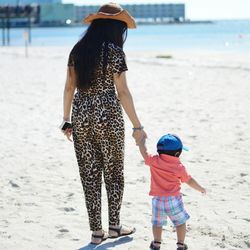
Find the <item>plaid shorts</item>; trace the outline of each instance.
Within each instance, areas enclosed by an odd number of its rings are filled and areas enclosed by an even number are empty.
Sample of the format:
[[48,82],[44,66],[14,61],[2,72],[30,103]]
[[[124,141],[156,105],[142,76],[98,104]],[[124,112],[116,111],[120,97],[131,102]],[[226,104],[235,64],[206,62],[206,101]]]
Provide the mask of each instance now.
[[184,224],[190,217],[189,215],[184,208],[184,206],[182,200],[182,196],[165,196],[161,197],[157,196],[152,198],[152,223],[153,225],[161,227],[162,226],[167,225],[167,217],[169,217],[173,224],[176,226]]

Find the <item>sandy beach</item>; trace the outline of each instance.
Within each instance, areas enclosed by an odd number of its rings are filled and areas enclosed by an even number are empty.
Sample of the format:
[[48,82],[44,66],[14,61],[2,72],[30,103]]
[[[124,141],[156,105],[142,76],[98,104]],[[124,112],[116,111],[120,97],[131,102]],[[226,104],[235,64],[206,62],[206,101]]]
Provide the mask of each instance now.
[[[29,57],[25,58],[23,47],[14,47],[6,48],[0,47],[0,81],[1,85],[0,100],[1,128],[0,159],[1,172],[0,179],[0,249],[6,250],[23,249],[85,250],[89,249],[146,250],[152,240],[151,229],[151,199],[148,194],[150,182],[149,168],[144,164],[131,135],[131,125],[126,116],[125,183],[125,190],[121,218],[122,224],[135,226],[137,230],[135,235],[117,240],[109,240],[95,248],[88,245],[90,238],[86,209],[72,142],[67,141],[58,128],[62,119],[62,97],[65,80],[67,58],[70,48],[66,47],[29,47]],[[207,195],[203,196],[183,183],[182,190],[185,206],[191,217],[189,221],[186,242],[191,250],[250,249],[250,218],[249,214],[250,200],[250,157],[249,153],[250,143],[250,55],[230,52],[197,51],[127,52],[127,61],[129,70],[127,74],[129,86],[133,95],[136,109],[148,135],[147,145],[150,152],[155,153],[155,144],[160,136],[169,132],[178,134],[191,151],[182,153],[182,161],[191,175],[207,188]],[[164,231],[162,249],[175,249],[176,235],[170,221]],[[103,226],[107,228],[107,207],[106,194],[103,190]],[[172,59],[156,58],[157,55],[171,55]]]

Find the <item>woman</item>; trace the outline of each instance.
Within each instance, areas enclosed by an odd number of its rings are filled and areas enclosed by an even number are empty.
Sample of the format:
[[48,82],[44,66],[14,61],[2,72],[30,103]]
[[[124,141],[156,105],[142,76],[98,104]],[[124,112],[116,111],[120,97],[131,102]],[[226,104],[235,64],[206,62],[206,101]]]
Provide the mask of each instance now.
[[[69,56],[67,80],[65,85],[64,96],[64,124],[70,125],[70,118],[71,104],[73,99],[72,116],[71,115],[72,127],[63,130],[68,139],[73,135],[74,146],[79,168],[89,219],[90,229],[92,233],[91,243],[95,244],[99,244],[109,237],[114,238],[134,233],[136,229],[122,227],[120,223],[120,211],[122,200],[124,185],[123,167],[124,153],[124,123],[121,106],[123,107],[133,126],[133,136],[137,142],[146,136],[146,135],[136,113],[131,95],[126,82],[126,76],[125,72],[127,69],[124,53],[122,49],[127,33],[127,28],[135,28],[135,23],[133,18],[117,4],[106,4],[101,7],[97,13],[88,15],[84,21],[90,24],[85,34],[73,48]],[[109,214],[109,232],[107,233],[102,229],[101,216],[101,196],[102,174],[103,173],[108,198]],[[74,96],[75,89],[78,90]]]

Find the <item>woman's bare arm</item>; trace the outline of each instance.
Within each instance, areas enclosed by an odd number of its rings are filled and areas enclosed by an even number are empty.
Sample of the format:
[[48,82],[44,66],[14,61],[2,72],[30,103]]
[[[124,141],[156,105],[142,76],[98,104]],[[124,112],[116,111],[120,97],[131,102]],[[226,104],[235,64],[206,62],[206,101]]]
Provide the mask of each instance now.
[[[76,87],[76,77],[74,68],[70,66],[67,71],[67,76],[64,90],[63,105],[63,120],[66,121],[70,121],[70,115],[73,98]],[[71,137],[72,133],[72,129],[70,128],[69,128],[65,130],[64,133],[69,141],[72,141]]]
[[[138,117],[136,113],[132,96],[127,85],[126,74],[127,73],[123,72],[119,74],[114,74],[114,78],[116,89],[117,89],[118,97],[120,101],[122,106],[129,118],[134,128],[141,128],[142,126]],[[135,130],[133,134],[133,137],[135,138],[137,145],[144,135],[145,139],[146,137],[146,133],[142,130]]]
[[67,121],[71,120],[70,119],[70,115],[72,102],[74,94],[76,87],[76,77],[75,72],[73,67],[68,67],[67,74],[67,76],[64,90],[63,105],[63,119]]
[[119,74],[114,74],[114,78],[115,84],[117,91],[118,95],[118,99],[119,99],[125,111],[134,127],[141,127],[141,124],[137,116],[134,105],[133,100],[131,94],[127,85],[126,76],[125,72],[123,72]]

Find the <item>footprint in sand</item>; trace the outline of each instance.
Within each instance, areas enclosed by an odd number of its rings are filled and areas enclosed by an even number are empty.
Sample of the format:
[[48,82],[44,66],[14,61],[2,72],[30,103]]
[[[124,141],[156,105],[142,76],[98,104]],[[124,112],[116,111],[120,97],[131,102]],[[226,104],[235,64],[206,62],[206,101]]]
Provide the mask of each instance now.
[[66,212],[70,212],[75,211],[75,209],[71,207],[61,207],[63,208],[58,208],[58,210],[65,211]]
[[70,200],[74,195],[74,193],[70,193],[67,195],[67,199]]
[[133,204],[130,202],[124,201],[123,204],[124,205],[127,207]]
[[244,241],[244,242],[247,246],[250,250],[250,242],[248,241]]
[[3,238],[9,238],[7,239],[11,238],[11,235],[8,235],[6,231],[0,231],[0,236]]
[[240,173],[240,176],[243,177],[247,176],[249,174],[244,173]]
[[65,237],[65,233],[68,233],[70,231],[68,229],[62,228],[58,230],[60,233],[61,234],[57,234],[56,237],[56,238],[60,238],[58,239],[63,238]]
[[243,184],[247,181],[243,180],[239,180],[241,181],[237,181],[237,183],[242,184]]
[[9,221],[7,220],[1,220],[0,223],[4,223],[6,225],[1,224],[1,227],[4,228],[8,228],[9,224]]
[[25,220],[24,219],[24,223],[28,223],[26,224],[33,223],[38,223],[40,222],[36,222],[32,220],[27,220],[29,219]]
[[36,203],[32,202],[27,202],[29,203],[24,203],[25,206],[38,206]]
[[144,177],[142,177],[136,180],[139,182],[146,183],[146,178]]
[[250,219],[246,218],[244,218],[242,219],[248,222],[250,222]]
[[9,183],[12,187],[16,188],[20,188],[20,186],[11,180],[10,179]]
[[70,232],[68,231],[70,230],[66,229],[63,228],[58,230],[62,233]]

